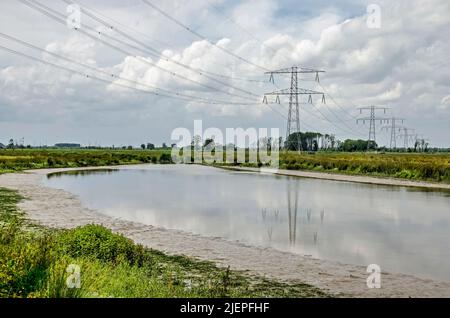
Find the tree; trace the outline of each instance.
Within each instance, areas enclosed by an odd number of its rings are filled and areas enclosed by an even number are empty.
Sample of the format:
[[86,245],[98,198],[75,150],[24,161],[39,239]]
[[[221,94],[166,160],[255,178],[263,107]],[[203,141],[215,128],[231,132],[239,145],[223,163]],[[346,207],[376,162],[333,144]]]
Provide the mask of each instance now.
[[317,140],[313,140],[312,145],[312,151],[318,151],[318,144]]
[[155,145],[151,143],[147,143],[147,149],[150,150],[154,150],[155,149]]
[[145,144],[141,144],[141,147],[144,151],[146,149],[146,145]]
[[214,144],[214,139],[210,138],[207,138],[204,143],[203,147],[206,148],[210,145],[213,146]]
[[202,149],[201,148],[201,145],[202,137],[198,135],[196,135],[192,138],[191,143],[191,148],[198,150]]
[[376,143],[372,141],[371,140],[369,145],[369,141],[359,139],[357,140],[347,139],[341,145],[339,150],[347,152],[361,152],[366,151],[369,149],[375,149],[378,147]]
[[317,139],[323,135],[317,132],[307,132],[303,133],[301,132],[297,132],[290,135],[285,143],[285,147],[287,150],[296,151],[300,150],[298,144],[300,141],[301,150],[308,151],[314,151],[318,150],[318,144]]
[[167,144],[165,143],[163,143],[162,146],[163,149],[166,149],[167,148]]

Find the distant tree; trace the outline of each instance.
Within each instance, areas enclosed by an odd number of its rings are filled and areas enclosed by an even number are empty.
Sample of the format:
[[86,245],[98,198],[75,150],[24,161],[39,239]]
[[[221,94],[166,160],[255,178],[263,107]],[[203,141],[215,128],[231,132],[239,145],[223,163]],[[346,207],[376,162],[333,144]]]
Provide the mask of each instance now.
[[346,139],[341,145],[339,150],[346,152],[364,152],[364,151],[377,149],[377,145],[375,142],[371,141],[369,145],[369,141],[358,139],[359,140]]
[[163,149],[167,149],[167,144],[165,143],[163,143],[162,146]]
[[[309,132],[301,133],[303,132],[298,132],[290,135],[285,143],[285,149],[293,151],[295,151],[299,150],[299,142],[301,146],[301,150],[308,151],[315,151],[314,148],[318,149],[317,138],[321,137],[323,135],[317,132]],[[317,147],[315,147],[315,144],[317,144]]]
[[147,149],[150,150],[154,150],[155,149],[155,145],[151,143],[147,143]]
[[133,147],[131,145],[126,148],[129,150],[133,150]]
[[214,139],[211,138],[207,138],[204,143],[203,147],[206,148],[210,145],[212,146],[214,143]]
[[201,149],[201,145],[202,137],[198,135],[195,135],[192,139],[191,143],[191,147],[194,149],[200,150]]
[[144,151],[146,149],[146,145],[145,144],[141,144],[141,147]]
[[312,143],[312,151],[318,151],[318,144],[317,140],[313,140]]

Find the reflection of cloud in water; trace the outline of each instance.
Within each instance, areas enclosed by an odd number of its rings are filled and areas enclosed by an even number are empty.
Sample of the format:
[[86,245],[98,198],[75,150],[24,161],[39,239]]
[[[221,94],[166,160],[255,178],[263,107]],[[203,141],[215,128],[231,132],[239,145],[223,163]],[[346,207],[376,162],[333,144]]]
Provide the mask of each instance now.
[[422,192],[398,187],[376,186],[364,184],[230,172],[199,166],[149,166],[144,170],[122,170],[112,173],[87,173],[79,176],[63,175],[45,181],[51,186],[64,189],[79,195],[86,205],[109,215],[138,222],[205,235],[222,237],[260,246],[271,246],[275,248],[320,258],[365,265],[377,262],[383,269],[418,274],[450,281],[450,255],[447,244],[450,240],[449,194],[438,192]]

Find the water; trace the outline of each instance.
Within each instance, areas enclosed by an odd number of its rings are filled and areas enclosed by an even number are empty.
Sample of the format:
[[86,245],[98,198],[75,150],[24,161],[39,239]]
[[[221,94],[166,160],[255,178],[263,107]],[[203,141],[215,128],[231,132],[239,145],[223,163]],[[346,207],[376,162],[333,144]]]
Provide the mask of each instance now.
[[450,282],[450,196],[448,192],[420,191],[412,188],[379,186],[352,183],[234,172],[199,166],[157,166],[149,165],[139,169],[122,169],[115,171],[95,171],[79,174],[60,174],[44,180],[47,186],[66,190],[79,196],[85,206],[110,216],[171,229],[175,229],[208,236],[221,237],[257,246],[268,246],[281,250],[318,258],[368,266],[373,263],[380,265],[382,270],[406,273]]

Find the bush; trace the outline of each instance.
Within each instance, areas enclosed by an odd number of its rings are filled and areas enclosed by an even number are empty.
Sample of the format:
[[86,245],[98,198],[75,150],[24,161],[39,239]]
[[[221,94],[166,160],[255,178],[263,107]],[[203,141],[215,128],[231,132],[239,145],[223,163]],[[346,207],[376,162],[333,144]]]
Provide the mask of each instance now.
[[160,159],[160,163],[163,164],[168,164],[173,163],[172,160],[171,154],[166,153],[162,153],[164,154],[161,154]]
[[57,238],[58,248],[61,253],[74,258],[83,257],[92,257],[101,261],[107,262],[111,262],[115,264],[124,261],[131,265],[143,266],[144,261],[149,261],[144,249],[141,245],[136,245],[130,240],[120,235],[114,234],[110,230],[98,225],[88,225],[61,233]]

